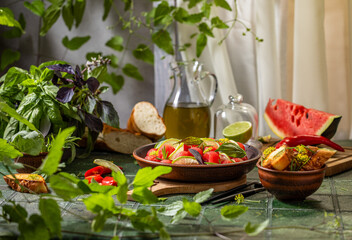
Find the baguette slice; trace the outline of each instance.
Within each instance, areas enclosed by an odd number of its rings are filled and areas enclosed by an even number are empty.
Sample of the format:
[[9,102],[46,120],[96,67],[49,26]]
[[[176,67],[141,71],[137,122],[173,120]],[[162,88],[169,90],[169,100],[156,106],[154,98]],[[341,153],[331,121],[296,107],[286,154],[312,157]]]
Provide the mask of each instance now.
[[140,133],[155,141],[156,141],[163,137],[166,131],[166,127],[161,116],[159,114],[157,110],[154,105],[148,102],[143,101],[136,104],[133,108],[129,119],[127,123],[127,128],[131,131],[135,133]]
[[105,150],[118,152],[126,154],[132,154],[135,149],[143,145],[152,143],[152,140],[140,134],[132,132],[126,129],[118,129],[105,124],[102,133],[100,133],[97,140],[95,144],[95,149],[101,150]]
[[[49,191],[45,181],[43,177],[37,174],[19,173],[17,174],[13,174],[15,175],[16,179],[12,176],[13,175],[9,175],[3,176],[3,177],[6,183],[14,190],[19,192],[23,192],[27,193],[31,192],[38,193],[48,193]],[[16,180],[17,178],[18,182],[16,184]],[[21,189],[21,185],[23,186]]]

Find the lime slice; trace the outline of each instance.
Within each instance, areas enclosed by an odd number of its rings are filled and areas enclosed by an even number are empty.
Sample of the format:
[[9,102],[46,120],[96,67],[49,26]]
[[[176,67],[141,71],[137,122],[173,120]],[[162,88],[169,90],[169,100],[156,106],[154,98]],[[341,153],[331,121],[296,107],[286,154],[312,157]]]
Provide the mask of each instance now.
[[184,143],[180,143],[175,149],[169,156],[169,159],[172,160],[176,159],[176,155],[180,152],[184,150]]
[[183,156],[179,157],[172,161],[172,164],[176,164],[193,165],[197,165],[199,164],[197,160],[196,161],[195,157],[191,156]]
[[209,138],[202,138],[203,142],[203,144],[205,147],[208,146],[212,146],[216,148],[217,149],[220,145],[216,140]]
[[181,140],[174,138],[170,138],[168,139],[167,139],[163,141],[157,143],[154,148],[158,149],[164,145],[164,144],[168,144],[174,147],[175,147],[176,143],[177,143]]
[[239,121],[241,122],[236,122],[231,124],[224,128],[222,134],[223,132],[224,137],[228,138],[228,139],[243,143],[247,142],[251,137],[252,135],[252,125],[250,122],[246,121]]

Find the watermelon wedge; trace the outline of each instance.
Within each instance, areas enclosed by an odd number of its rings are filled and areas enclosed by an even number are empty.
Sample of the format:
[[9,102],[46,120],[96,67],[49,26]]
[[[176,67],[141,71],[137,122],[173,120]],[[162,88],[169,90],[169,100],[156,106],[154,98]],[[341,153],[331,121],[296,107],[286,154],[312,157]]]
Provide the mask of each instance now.
[[339,123],[341,119],[341,116],[332,114],[317,110],[305,108],[304,106],[280,99],[275,100],[270,98],[264,114],[264,118],[271,129],[277,136],[281,138],[299,135],[321,135],[329,139],[333,137],[336,132]]

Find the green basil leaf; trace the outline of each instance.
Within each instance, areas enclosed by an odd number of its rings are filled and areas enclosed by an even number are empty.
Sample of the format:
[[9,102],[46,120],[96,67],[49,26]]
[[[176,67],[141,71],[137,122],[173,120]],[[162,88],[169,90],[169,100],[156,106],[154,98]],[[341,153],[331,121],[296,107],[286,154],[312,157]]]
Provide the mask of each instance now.
[[43,18],[43,24],[40,31],[40,36],[45,36],[46,34],[57,20],[60,16],[60,12],[61,10],[60,6],[52,4],[52,5],[48,7],[48,8],[45,12]]
[[78,186],[79,185],[75,184],[71,181],[62,176],[58,175],[51,175],[49,179],[50,187],[58,196],[67,201],[68,201],[84,193]]
[[50,232],[53,236],[57,236],[61,238],[61,219],[62,221],[60,208],[57,202],[53,199],[49,199],[41,198],[39,202],[39,209],[46,225],[50,231]]
[[62,148],[63,148],[66,139],[74,132],[75,128],[76,127],[72,127],[65,129],[56,136],[52,143],[52,146],[47,156],[40,167],[40,170],[50,176],[56,172],[62,156],[63,152]]
[[121,90],[124,84],[124,77],[121,75],[116,75],[116,74],[112,72],[112,73],[106,75],[106,79],[105,77],[104,82],[105,82],[110,85],[114,94],[115,94]]
[[214,36],[211,29],[209,27],[206,23],[201,23],[198,27],[199,31],[202,32],[211,37],[215,37]]
[[221,210],[221,213],[222,217],[226,220],[230,220],[236,218],[247,211],[248,209],[248,207],[240,205],[226,205],[228,206],[224,206]]
[[62,44],[67,48],[70,50],[76,50],[80,48],[83,45],[90,40],[91,37],[90,36],[78,37],[74,37],[70,41],[66,35],[62,40]]
[[112,197],[108,195],[101,193],[96,193],[98,194],[93,194],[90,196],[84,199],[83,200],[83,201],[86,206],[87,210],[88,210],[94,213],[98,213],[102,210],[106,210],[113,211],[115,207],[115,203]]
[[77,28],[80,24],[82,20],[84,13],[86,4],[86,0],[75,0],[74,6],[73,7],[73,11],[75,22],[75,27]]
[[223,29],[229,28],[229,26],[222,21],[217,15],[216,17],[212,18],[211,21],[211,25],[216,28]]
[[31,12],[40,17],[44,17],[43,16],[45,12],[45,9],[44,2],[43,2],[40,0],[34,0],[34,1],[30,3],[31,2],[24,2],[24,6],[31,11]]
[[23,33],[23,30],[21,25],[17,20],[16,21],[12,12],[9,8],[1,7],[0,10],[0,25],[4,25],[10,27],[14,27],[19,28]]
[[117,51],[121,51],[120,52],[124,49],[123,42],[123,38],[120,36],[115,36],[111,38],[107,41],[105,45]]
[[20,55],[21,55],[19,51],[15,51],[10,49],[5,49],[2,54],[1,57],[1,70],[3,70],[8,66],[12,64],[20,59]]
[[202,208],[200,204],[196,202],[191,202],[184,198],[183,201],[183,207],[184,209],[190,216],[195,217],[199,216],[200,213]]
[[50,235],[48,230],[43,219],[40,215],[35,214],[31,215],[27,221],[23,221],[19,222],[18,228],[22,235],[26,237],[23,239],[27,239],[36,240],[50,239]]
[[268,219],[263,222],[259,224],[256,224],[252,225],[249,221],[245,226],[245,232],[250,236],[255,236],[262,232],[269,224],[269,219]]
[[216,150],[214,151],[218,152],[222,152],[226,154],[230,157],[239,158],[245,157],[246,155],[245,149],[244,151],[238,144],[229,142],[228,143],[224,143]]
[[194,201],[198,203],[201,203],[208,199],[212,194],[214,189],[212,188],[208,189],[208,190],[197,193],[193,198]]
[[175,54],[174,53],[174,51],[171,37],[170,36],[169,32],[165,31],[167,30],[160,29],[160,30],[152,34],[152,40],[159,48],[163,50],[167,53],[171,55]]
[[182,142],[187,145],[199,145],[203,143],[203,140],[201,138],[195,137],[187,137],[179,141],[179,143],[183,143]]
[[148,189],[145,187],[136,187],[133,189],[132,196],[132,197],[134,200],[143,204],[152,204],[158,202],[158,198]]
[[143,77],[140,73],[137,67],[129,63],[127,63],[123,68],[122,70],[125,75],[140,81],[143,81]]
[[35,131],[27,132],[29,131],[19,131],[19,132],[15,134],[12,138],[11,143],[21,152],[26,153],[32,155],[38,155],[41,151],[44,144],[44,140],[43,135]]
[[172,170],[172,168],[170,167],[162,166],[158,166],[154,168],[148,167],[143,168],[138,171],[134,179],[133,184],[134,188],[141,187],[149,187],[153,185],[155,179],[160,176],[164,174],[170,173]]
[[53,99],[53,98],[47,95],[42,97],[43,102],[43,106],[44,110],[46,113],[46,115],[49,119],[52,124],[52,131],[55,133],[59,132],[59,130],[65,128],[67,125],[64,121],[62,117],[62,114],[60,110],[60,106],[58,102],[54,100]]
[[200,33],[197,38],[196,47],[196,56],[199,58],[202,53],[207,43],[207,38],[205,34],[204,33]]
[[103,21],[105,21],[110,11],[112,4],[113,0],[104,0],[104,10],[103,19],[102,17]]
[[124,204],[128,201],[127,200],[128,184],[127,179],[122,173],[118,172],[112,172],[112,175],[115,181],[118,183],[116,196],[118,201],[122,204]]
[[135,50],[133,50],[133,55],[135,58],[151,64],[154,64],[154,55],[152,51],[151,51],[147,45],[143,44],[139,44]]
[[226,0],[214,0],[215,6],[217,6],[225,9],[229,11],[232,11],[232,9],[229,4],[228,4]]
[[68,0],[64,6],[63,5],[62,12],[62,16],[65,23],[65,24],[69,30],[71,30],[74,22],[74,18],[73,5],[72,0]]
[[6,158],[10,158],[12,159],[23,156],[23,154],[19,151],[12,145],[8,143],[7,142],[5,139],[1,139],[0,137],[0,161],[2,161]]

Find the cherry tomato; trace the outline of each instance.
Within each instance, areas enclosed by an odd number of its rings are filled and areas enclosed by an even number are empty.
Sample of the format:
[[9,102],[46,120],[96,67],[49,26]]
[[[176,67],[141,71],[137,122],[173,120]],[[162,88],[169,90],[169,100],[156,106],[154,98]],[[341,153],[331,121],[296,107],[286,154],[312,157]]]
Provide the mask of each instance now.
[[98,175],[102,175],[111,173],[111,169],[110,169],[106,167],[101,166],[97,166],[95,167],[94,167],[90,169],[85,172],[85,177],[98,174]]
[[210,162],[213,163],[218,163],[218,164],[220,163],[219,159],[220,161],[219,153],[217,152],[212,151],[204,153],[203,157],[204,161]]
[[100,174],[97,174],[93,175],[87,176],[84,178],[88,180],[88,183],[91,183],[92,179],[94,178],[96,182],[101,183],[103,179],[103,178]]
[[103,178],[101,182],[101,185],[116,186],[117,186],[117,182],[115,181],[113,177],[109,176],[107,176]]
[[[158,149],[158,157],[161,159],[167,159],[168,157],[175,149],[174,147],[168,144],[163,145],[161,148]],[[167,153],[166,154],[166,156],[164,156],[163,152]]]

